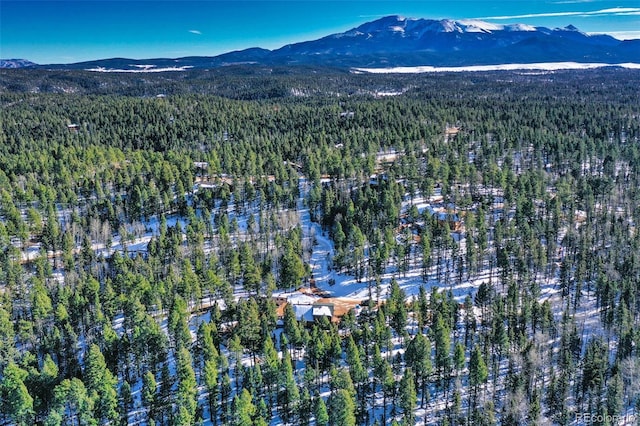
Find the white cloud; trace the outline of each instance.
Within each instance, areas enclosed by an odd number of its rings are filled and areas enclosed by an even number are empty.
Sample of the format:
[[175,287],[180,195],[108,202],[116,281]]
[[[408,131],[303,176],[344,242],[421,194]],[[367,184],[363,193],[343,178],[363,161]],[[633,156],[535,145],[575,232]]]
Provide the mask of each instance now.
[[191,34],[201,35],[202,33],[201,31],[197,30],[190,30],[187,32],[193,33]]
[[640,11],[640,8],[628,8],[616,7],[618,8],[614,8],[604,9],[599,11],[593,12],[586,12],[589,14],[597,14],[618,13],[623,13],[636,12]]
[[527,18],[546,17],[553,17],[572,16],[581,15],[585,12],[550,12],[548,13],[527,14],[517,15],[511,15],[495,16],[481,17],[475,19],[498,20],[523,19]]
[[554,4],[571,4],[590,3],[596,1],[594,0],[565,0],[561,1],[556,1],[552,3]]
[[549,17],[578,16],[584,17],[593,16],[615,15],[613,16],[632,15],[636,15],[640,14],[640,8],[633,8],[625,7],[627,8],[618,7],[616,8],[611,8],[594,11],[570,12],[554,12],[538,13],[515,15],[507,15],[483,17],[477,19],[499,20],[520,19],[530,18]]

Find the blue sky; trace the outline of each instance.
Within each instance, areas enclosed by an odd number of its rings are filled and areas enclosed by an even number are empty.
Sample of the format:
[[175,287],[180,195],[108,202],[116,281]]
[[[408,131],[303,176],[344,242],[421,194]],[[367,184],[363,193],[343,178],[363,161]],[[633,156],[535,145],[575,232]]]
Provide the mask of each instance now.
[[23,58],[39,63],[66,63],[112,57],[144,58],[201,55],[208,56],[255,46],[272,49],[289,43],[318,38],[331,33],[344,31],[380,17],[393,14],[418,18],[478,18],[497,23],[524,23],[536,26],[562,27],[572,24],[587,33],[608,33],[620,38],[640,38],[640,0],[547,0],[543,1],[511,0],[426,0],[420,1],[334,0],[284,1],[256,0],[215,1],[211,0],[189,1],[162,1],[154,0],[132,1],[118,0],[16,1],[0,0],[0,58]]

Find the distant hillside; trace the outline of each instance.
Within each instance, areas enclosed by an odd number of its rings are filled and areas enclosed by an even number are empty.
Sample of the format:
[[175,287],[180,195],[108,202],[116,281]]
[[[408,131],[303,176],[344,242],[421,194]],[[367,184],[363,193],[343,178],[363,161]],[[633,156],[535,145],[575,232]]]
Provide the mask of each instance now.
[[[329,35],[320,39],[287,45],[275,50],[252,48],[211,57],[196,56],[171,59],[167,58],[141,59],[114,58],[69,64],[52,64],[38,66],[47,69],[82,69],[96,71],[120,71],[139,72],[182,71],[190,69],[206,69],[239,64],[282,65],[317,65],[348,68],[353,67],[387,67],[427,65],[432,66],[465,66],[476,65],[553,62],[601,63],[612,64],[640,61],[640,40],[621,41],[608,35],[588,35],[571,25],[561,28],[536,27],[520,23],[500,25],[477,20],[438,20],[405,18],[398,16],[388,16],[362,25],[345,32]],[[18,60],[2,61],[2,67],[35,66],[31,63],[23,64]]]
[[35,66],[38,65],[30,61],[23,59],[0,59],[0,68],[22,68]]

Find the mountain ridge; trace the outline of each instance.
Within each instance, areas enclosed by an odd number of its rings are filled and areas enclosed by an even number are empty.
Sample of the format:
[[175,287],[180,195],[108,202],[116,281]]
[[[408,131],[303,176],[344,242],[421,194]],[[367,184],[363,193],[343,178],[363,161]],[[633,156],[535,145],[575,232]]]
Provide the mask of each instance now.
[[0,59],[0,68],[24,68],[28,67],[37,66],[37,64],[25,59],[12,58],[10,59]]
[[[26,67],[52,69],[81,69],[99,71],[171,71],[197,68],[202,69],[241,64],[280,65],[321,65],[347,68],[356,67],[439,66],[460,66],[544,62],[602,62],[607,63],[640,62],[640,40],[618,40],[608,35],[588,35],[572,25],[560,28],[535,27],[524,23],[496,24],[474,19],[451,20],[443,19],[406,18],[398,15],[391,15],[365,23],[344,32],[332,34],[317,39],[288,44],[272,50],[256,47],[229,52],[214,56],[193,56],[178,58],[161,58],[141,59],[113,58],[67,64],[38,65],[26,62]],[[20,66],[20,62],[12,59],[11,64]]]

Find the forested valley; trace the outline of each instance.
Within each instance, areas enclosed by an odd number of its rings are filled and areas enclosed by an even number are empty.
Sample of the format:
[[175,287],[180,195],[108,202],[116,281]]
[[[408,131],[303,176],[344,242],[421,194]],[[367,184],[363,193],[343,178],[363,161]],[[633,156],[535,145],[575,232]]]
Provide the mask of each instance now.
[[246,68],[150,74],[106,74],[76,71],[1,70],[0,80],[0,425],[405,425],[636,424],[640,412],[640,71],[613,68],[587,71],[455,73],[403,75],[370,75],[324,69]]

